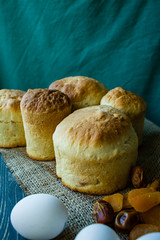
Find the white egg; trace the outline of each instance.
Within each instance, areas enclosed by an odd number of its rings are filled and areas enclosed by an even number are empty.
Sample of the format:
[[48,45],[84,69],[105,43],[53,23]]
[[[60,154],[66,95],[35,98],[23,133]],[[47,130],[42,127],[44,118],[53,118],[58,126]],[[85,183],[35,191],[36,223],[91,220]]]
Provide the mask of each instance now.
[[68,215],[67,210],[63,202],[54,196],[47,194],[34,194],[26,197],[21,200],[16,204],[12,210],[11,215],[11,222],[16,231],[24,237],[28,239],[40,240],[44,240],[54,238],[60,234],[64,229],[66,225],[68,219]]
[[108,226],[103,224],[98,223],[94,223],[82,229],[78,234],[75,239],[76,240],[108,240],[120,240],[120,239],[114,230]]
[[160,232],[155,232],[153,233],[149,233],[142,236],[137,239],[138,240],[160,240]]

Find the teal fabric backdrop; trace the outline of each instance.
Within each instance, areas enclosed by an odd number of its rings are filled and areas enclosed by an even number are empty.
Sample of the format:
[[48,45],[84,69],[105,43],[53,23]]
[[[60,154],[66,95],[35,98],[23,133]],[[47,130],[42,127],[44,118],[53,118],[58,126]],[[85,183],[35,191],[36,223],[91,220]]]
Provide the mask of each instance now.
[[0,88],[18,89],[25,90],[29,88],[47,88],[51,82],[64,77],[76,75],[82,75],[92,77],[104,83],[109,90],[119,85],[124,88],[140,95],[144,98],[148,105],[147,114],[147,118],[160,125],[160,35],[160,0],[71,0],[0,0]]

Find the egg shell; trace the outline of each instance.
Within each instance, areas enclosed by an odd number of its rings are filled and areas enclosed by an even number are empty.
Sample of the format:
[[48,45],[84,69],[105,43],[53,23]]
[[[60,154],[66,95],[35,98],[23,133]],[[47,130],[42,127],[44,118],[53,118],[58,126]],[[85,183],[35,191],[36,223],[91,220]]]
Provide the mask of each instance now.
[[54,196],[47,194],[34,194],[26,197],[22,199],[16,204],[12,210],[10,218],[11,218],[11,222],[16,231],[24,237],[28,239],[41,240],[49,239],[54,238],[60,234],[64,229],[66,225],[68,219],[68,215],[67,210],[63,202]]
[[142,236],[137,239],[138,240],[160,240],[160,232],[155,232],[153,233],[149,233]]
[[113,229],[106,225],[98,223],[94,223],[82,229],[78,234],[75,239],[76,240],[120,240],[119,236],[116,233]]

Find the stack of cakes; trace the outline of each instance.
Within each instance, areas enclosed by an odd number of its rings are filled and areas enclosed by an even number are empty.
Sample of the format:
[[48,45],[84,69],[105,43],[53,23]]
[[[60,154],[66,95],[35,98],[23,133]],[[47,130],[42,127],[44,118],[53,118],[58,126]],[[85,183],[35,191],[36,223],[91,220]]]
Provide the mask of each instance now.
[[[141,97],[125,90],[119,87],[109,91],[103,84],[96,80],[88,77],[78,76],[61,79],[51,83],[48,89],[38,89],[28,90],[19,101],[19,111],[21,118],[21,123],[24,128],[22,128],[26,145],[26,152],[32,159],[41,160],[56,160],[56,170],[57,176],[61,178],[63,184],[72,190],[94,194],[105,194],[112,193],[126,187],[131,167],[136,164],[138,152],[138,147],[142,142],[144,120],[146,109],[146,104]],[[18,143],[12,146],[24,146],[24,140],[22,145]],[[4,112],[6,107],[1,104]],[[6,147],[3,143],[0,147]]]

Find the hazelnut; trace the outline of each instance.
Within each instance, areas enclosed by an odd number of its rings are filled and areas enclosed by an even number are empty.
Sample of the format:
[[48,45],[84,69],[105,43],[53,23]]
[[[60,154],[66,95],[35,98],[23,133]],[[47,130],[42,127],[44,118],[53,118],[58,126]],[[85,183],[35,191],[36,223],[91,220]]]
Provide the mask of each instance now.
[[144,182],[144,169],[140,166],[134,166],[131,171],[131,181],[132,183],[135,188],[139,188],[144,187],[145,183]]
[[100,223],[102,223],[108,225],[112,225],[114,222],[114,212],[112,207],[109,203],[104,200],[99,200],[94,204],[93,211],[93,215],[95,222]]
[[123,210],[117,214],[116,218],[115,219],[115,224],[114,224],[116,229],[121,230],[125,230],[123,231],[129,232],[140,220],[140,216],[138,212],[137,212],[133,209],[126,209],[128,210]]

